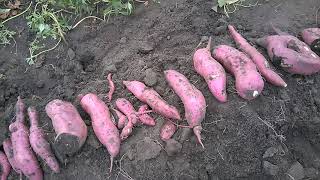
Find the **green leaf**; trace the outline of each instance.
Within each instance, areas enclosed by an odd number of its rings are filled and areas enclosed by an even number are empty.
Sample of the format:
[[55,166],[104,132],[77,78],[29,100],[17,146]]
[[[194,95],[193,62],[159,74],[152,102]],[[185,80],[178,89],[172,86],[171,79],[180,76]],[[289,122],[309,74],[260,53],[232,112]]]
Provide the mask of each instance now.
[[226,4],[225,0],[218,0],[218,3],[220,8],[224,6],[225,4],[226,6]]
[[11,9],[1,9],[0,7],[0,14],[4,14],[10,12]]

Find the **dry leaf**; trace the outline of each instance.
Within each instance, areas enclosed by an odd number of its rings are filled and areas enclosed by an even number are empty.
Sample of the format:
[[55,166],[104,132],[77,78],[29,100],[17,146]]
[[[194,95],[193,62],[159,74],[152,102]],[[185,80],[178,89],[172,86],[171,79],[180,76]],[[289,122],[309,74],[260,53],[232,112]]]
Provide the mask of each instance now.
[[15,1],[13,5],[10,1],[8,4],[8,7],[11,9],[20,9],[21,2],[19,1],[21,0],[15,0]]

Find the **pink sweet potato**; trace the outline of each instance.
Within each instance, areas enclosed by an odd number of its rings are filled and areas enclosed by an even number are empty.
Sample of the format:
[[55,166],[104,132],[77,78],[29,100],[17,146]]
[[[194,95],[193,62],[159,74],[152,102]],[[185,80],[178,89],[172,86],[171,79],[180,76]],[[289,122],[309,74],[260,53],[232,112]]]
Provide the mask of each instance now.
[[116,109],[112,109],[116,114],[118,119],[118,123],[117,124],[118,128],[121,129],[128,123],[128,118],[122,113]]
[[56,173],[60,173],[60,169],[59,164],[54,155],[48,142],[45,138],[45,135],[42,129],[40,129],[39,124],[39,120],[38,113],[35,108],[36,107],[29,107],[28,110],[28,114],[30,121],[30,133],[29,138],[31,146],[35,153],[41,157],[46,163],[50,168],[50,169]]
[[221,64],[214,59],[211,55],[210,49],[211,43],[211,38],[210,36],[209,41],[207,46],[208,47],[199,49],[194,53],[193,58],[194,67],[197,73],[201,75],[204,78],[208,85],[209,89],[216,99],[221,102],[226,102],[227,100],[226,85],[226,74],[224,69]]
[[115,86],[113,81],[112,80],[112,75],[110,72],[107,77],[109,84],[108,100],[110,102],[111,102],[113,94],[115,90]]
[[139,115],[138,118],[139,116],[139,121],[143,124],[150,126],[155,126],[156,124],[156,123],[153,117],[152,117],[146,113],[145,113],[148,109],[148,105],[143,105],[139,107],[138,111]]
[[144,83],[137,81],[123,81],[123,83],[127,88],[130,92],[131,92],[141,101],[147,104],[151,107],[153,111],[165,117],[172,119],[180,120],[181,118],[179,113],[177,109],[173,106],[168,104],[156,91],[151,88],[147,87]]
[[282,32],[281,35],[273,35],[261,38],[257,40],[257,43],[263,47],[266,48],[269,56],[273,62],[275,64],[281,67],[286,71],[290,73],[297,74],[308,75],[316,73],[320,71],[320,57],[313,52],[309,47],[309,46],[295,37],[290,35],[285,35],[284,36]]
[[45,108],[47,115],[51,118],[54,129],[57,135],[54,142],[53,146],[58,154],[62,158],[67,158],[67,156],[72,155],[80,150],[85,141],[87,137],[87,127],[77,110],[70,102],[68,102],[56,99],[48,103]]
[[213,52],[214,58],[218,60],[225,68],[235,76],[236,86],[237,93],[244,99],[251,100],[257,97],[262,91],[264,86],[264,82],[261,76],[257,70],[256,66],[247,55],[243,53],[232,47],[225,45],[220,45],[215,48]]
[[1,174],[1,180],[7,180],[7,178],[10,172],[11,168],[11,166],[6,155],[1,151],[0,152],[0,160],[1,172],[0,170]]
[[29,132],[28,128],[24,125],[25,110],[25,106],[20,97],[18,97],[18,100],[16,104],[16,118],[15,122],[11,123],[9,127],[9,131],[11,132],[11,136],[14,158],[15,158],[15,162],[19,168],[26,177],[31,180],[42,180],[43,178],[43,173],[41,168],[34,153],[31,148],[31,146],[29,142]]
[[170,120],[166,120],[163,124],[160,130],[160,137],[163,141],[167,141],[168,140],[173,136],[177,129],[176,125],[171,122]]
[[185,117],[189,125],[189,127],[193,129],[193,131],[202,147],[204,148],[204,146],[201,140],[201,129],[202,131],[201,123],[205,117],[206,111],[206,102],[204,97],[202,93],[192,84],[189,81],[184,75],[174,70],[168,70],[164,72],[165,76],[166,79],[169,84],[169,85],[180,98],[182,101],[184,105],[185,111]]
[[90,115],[92,123],[92,126],[95,133],[100,142],[106,147],[110,155],[111,164],[110,168],[110,172],[112,171],[113,161],[115,157],[119,154],[120,148],[120,137],[119,132],[117,128],[113,123],[111,119],[109,108],[107,106],[97,95],[90,93],[86,95],[81,99],[80,103],[83,109]]
[[320,28],[306,28],[308,29],[304,29],[301,34],[304,41],[307,44],[311,47],[311,50],[318,54],[320,57]]
[[11,166],[14,170],[16,172],[19,174],[21,173],[21,171],[17,164],[17,162],[15,160],[13,150],[12,142],[10,138],[4,140],[2,146],[3,144],[3,149]]
[[283,79],[274,71],[272,69],[270,65],[263,55],[255,48],[248,43],[235,29],[233,26],[229,25],[228,27],[229,31],[233,38],[239,48],[247,54],[256,65],[259,71],[264,78],[270,83],[274,85],[279,86],[286,87],[287,85]]

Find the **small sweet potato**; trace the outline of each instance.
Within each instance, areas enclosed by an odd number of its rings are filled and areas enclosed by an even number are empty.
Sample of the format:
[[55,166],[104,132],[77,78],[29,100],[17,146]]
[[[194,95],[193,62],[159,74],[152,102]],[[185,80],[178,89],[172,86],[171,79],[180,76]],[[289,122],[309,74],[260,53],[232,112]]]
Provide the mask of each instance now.
[[160,130],[160,137],[163,141],[167,141],[168,140],[173,136],[177,129],[176,125],[171,122],[170,120],[166,120],[163,124]]
[[204,78],[208,85],[209,89],[216,99],[221,102],[226,102],[227,100],[226,85],[226,74],[224,69],[221,64],[214,59],[211,55],[210,49],[211,43],[211,38],[210,36],[209,41],[207,47],[196,50],[196,51],[193,56],[193,61],[194,67],[197,73],[201,75]]
[[193,129],[193,131],[202,147],[204,148],[204,146],[201,140],[201,129],[202,131],[201,123],[205,117],[206,111],[206,102],[204,97],[201,91],[200,91],[192,84],[189,81],[184,75],[174,70],[168,70],[164,72],[165,76],[166,79],[169,84],[169,85],[180,98],[182,101],[184,105],[185,111],[185,117],[189,125],[189,127]]
[[12,142],[10,138],[4,140],[2,146],[3,144],[3,148],[4,152],[6,155],[11,166],[14,170],[16,172],[19,174],[21,173],[21,171],[19,167],[18,166],[17,162],[15,160],[13,149]]
[[141,101],[147,104],[151,107],[153,111],[165,117],[172,119],[180,120],[181,118],[179,113],[177,109],[173,106],[168,104],[156,91],[151,88],[147,87],[144,83],[137,81],[123,81],[123,83],[127,88],[130,92],[131,92]]
[[311,47],[311,50],[318,54],[320,57],[320,28],[306,28],[308,29],[304,29],[301,34],[304,41],[307,44]]
[[247,54],[256,65],[259,71],[262,75],[264,77],[265,77],[268,82],[274,85],[279,86],[286,87],[287,85],[283,79],[271,68],[271,66],[262,54],[255,48],[251,45],[237,32],[233,26],[229,25],[228,27],[229,31],[233,38],[239,48]]
[[120,148],[120,137],[119,132],[117,128],[114,124],[111,119],[109,108],[107,106],[97,95],[90,93],[86,95],[81,99],[80,103],[83,109],[90,115],[92,123],[92,126],[95,133],[100,142],[106,147],[110,155],[111,164],[110,168],[110,172],[112,171],[113,161],[115,157],[119,154]]
[[213,54],[214,58],[218,60],[225,68],[235,76],[236,86],[237,93],[244,99],[251,100],[257,97],[262,91],[264,86],[264,82],[261,76],[257,70],[256,66],[247,55],[243,53],[232,47],[225,45],[219,45],[214,49]]
[[53,146],[55,150],[59,156],[60,160],[65,161],[68,156],[72,155],[80,150],[85,141],[87,137],[87,127],[77,110],[70,102],[68,102],[56,99],[48,103],[45,108],[47,115],[51,118],[54,129],[57,135],[54,142]]
[[42,129],[40,129],[38,121],[39,121],[38,113],[35,108],[36,107],[29,107],[28,110],[28,114],[30,121],[30,133],[29,138],[31,146],[35,153],[41,157],[46,163],[50,168],[50,169],[56,173],[60,173],[60,169],[59,164],[52,151],[50,145],[46,139],[45,140],[45,135]]
[[142,124],[144,124],[150,126],[155,126],[156,124],[156,123],[153,117],[152,117],[146,113],[145,113],[148,109],[148,105],[143,105],[139,107],[138,111],[139,115],[138,114],[139,120]]
[[119,129],[122,129],[128,122],[128,118],[122,113],[116,109],[112,109],[116,114],[118,121],[117,125]]
[[297,74],[308,75],[316,73],[320,71],[320,57],[313,52],[308,45],[301,41],[295,37],[290,35],[273,35],[264,37],[257,40],[258,44],[267,49],[268,54],[274,64],[280,66],[286,71],[290,73]]
[[34,153],[31,148],[31,146],[29,142],[29,132],[28,128],[24,125],[25,110],[25,106],[21,98],[19,96],[16,105],[16,121],[10,124],[9,129],[11,133],[11,138],[15,162],[19,168],[26,177],[31,180],[42,180],[43,178],[43,173],[41,168]]
[[0,152],[0,160],[1,172],[0,170],[1,174],[1,180],[7,180],[7,178],[10,172],[11,168],[11,166],[6,155],[1,151]]
[[115,86],[113,81],[112,80],[112,75],[110,72],[107,77],[107,78],[109,85],[108,100],[110,102],[111,102],[113,94],[115,90]]

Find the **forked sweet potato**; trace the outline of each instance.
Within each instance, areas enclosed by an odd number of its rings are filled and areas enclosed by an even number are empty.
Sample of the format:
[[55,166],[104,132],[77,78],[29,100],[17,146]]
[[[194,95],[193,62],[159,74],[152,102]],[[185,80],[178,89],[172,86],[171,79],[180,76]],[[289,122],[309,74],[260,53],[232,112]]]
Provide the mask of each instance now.
[[150,126],[155,126],[156,124],[156,123],[153,117],[152,117],[148,114],[144,112],[148,111],[148,105],[143,105],[139,107],[138,111],[139,115],[138,114],[139,120],[142,124],[144,124]]

